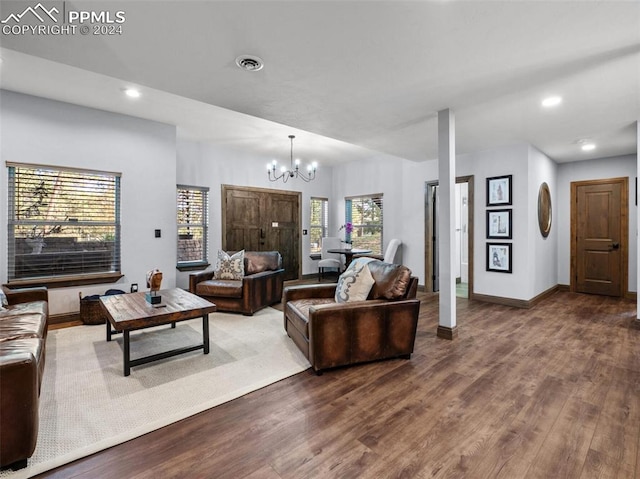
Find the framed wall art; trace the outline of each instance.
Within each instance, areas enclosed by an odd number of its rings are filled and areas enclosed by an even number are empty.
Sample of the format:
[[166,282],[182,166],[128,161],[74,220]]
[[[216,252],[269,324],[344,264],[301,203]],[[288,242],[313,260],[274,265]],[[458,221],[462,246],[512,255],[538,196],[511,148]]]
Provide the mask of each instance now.
[[486,271],[508,273],[512,273],[512,243],[487,243],[487,264]]
[[512,209],[501,209],[499,210],[486,210],[487,236],[486,234],[487,239],[512,239]]
[[487,206],[493,206],[512,205],[512,174],[503,176],[487,178]]

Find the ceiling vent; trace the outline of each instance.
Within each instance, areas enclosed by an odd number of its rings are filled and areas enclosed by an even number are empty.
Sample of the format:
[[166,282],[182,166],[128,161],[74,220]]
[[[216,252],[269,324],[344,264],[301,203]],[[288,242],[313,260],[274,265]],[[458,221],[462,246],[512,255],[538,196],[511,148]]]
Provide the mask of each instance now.
[[235,61],[238,67],[245,70],[250,71],[258,71],[262,69],[265,63],[259,57],[248,55],[242,55],[237,57]]

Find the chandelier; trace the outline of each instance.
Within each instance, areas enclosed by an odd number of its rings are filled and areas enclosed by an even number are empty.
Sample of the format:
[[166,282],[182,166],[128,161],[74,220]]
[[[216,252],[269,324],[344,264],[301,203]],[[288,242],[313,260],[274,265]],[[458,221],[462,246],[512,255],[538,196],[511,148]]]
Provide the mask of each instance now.
[[299,178],[306,182],[309,182],[315,179],[317,167],[317,163],[315,162],[307,166],[306,173],[300,171],[300,159],[293,160],[293,143],[294,135],[289,135],[289,137],[291,144],[290,169],[286,169],[284,165],[280,168],[279,174],[276,173],[277,161],[273,160],[271,164],[267,165],[268,177],[271,182],[281,179],[286,183],[291,178]]

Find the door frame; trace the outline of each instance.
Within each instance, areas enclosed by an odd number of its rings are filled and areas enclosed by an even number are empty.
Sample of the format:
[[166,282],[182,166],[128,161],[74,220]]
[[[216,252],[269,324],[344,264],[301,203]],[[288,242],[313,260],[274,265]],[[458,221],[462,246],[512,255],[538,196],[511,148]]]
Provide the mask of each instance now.
[[[433,253],[434,253],[433,208],[430,192],[433,187],[439,185],[439,180],[425,182],[425,285],[425,291],[429,292],[433,292],[434,280],[433,281],[434,272]],[[467,219],[468,223],[468,256],[469,260],[468,267],[469,283],[469,300],[474,298],[474,234],[474,175],[456,177],[456,183],[467,183],[468,187]]]
[[571,201],[570,216],[571,239],[570,262],[570,283],[569,288],[571,292],[577,292],[577,218],[578,214],[577,209],[577,190],[579,186],[593,186],[605,184],[617,183],[621,184],[621,206],[620,223],[621,233],[620,238],[621,260],[622,264],[621,273],[621,297],[625,298],[629,297],[628,286],[628,272],[629,212],[629,206],[628,202],[629,194],[629,177],[612,178],[571,182],[570,203]]
[[296,236],[297,240],[298,258],[299,258],[297,275],[298,279],[302,277],[303,260],[302,253],[302,243],[299,232],[301,231],[302,219],[302,193],[298,191],[242,186],[237,185],[221,184],[221,243],[222,249],[226,251],[226,242],[227,210],[226,199],[228,190],[238,190],[254,192],[292,196],[297,198],[298,208],[297,229],[298,233]]

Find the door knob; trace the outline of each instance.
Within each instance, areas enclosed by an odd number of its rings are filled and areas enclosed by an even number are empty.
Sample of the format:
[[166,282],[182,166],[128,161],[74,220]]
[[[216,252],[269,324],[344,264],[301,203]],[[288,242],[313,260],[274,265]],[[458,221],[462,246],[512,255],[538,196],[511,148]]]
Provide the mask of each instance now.
[[620,244],[616,242],[615,242],[613,243],[612,244],[612,250],[616,250],[619,249]]

